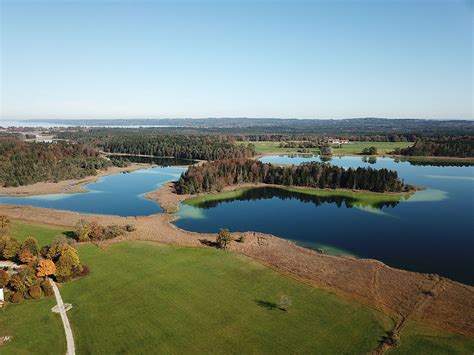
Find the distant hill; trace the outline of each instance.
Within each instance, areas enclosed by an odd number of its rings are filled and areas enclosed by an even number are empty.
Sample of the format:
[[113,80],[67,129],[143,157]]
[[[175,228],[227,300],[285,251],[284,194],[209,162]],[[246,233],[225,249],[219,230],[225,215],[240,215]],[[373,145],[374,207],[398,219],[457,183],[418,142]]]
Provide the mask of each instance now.
[[378,133],[391,134],[408,132],[422,134],[474,134],[474,120],[438,120],[404,119],[368,118],[334,119],[290,119],[268,118],[204,118],[200,119],[180,118],[172,119],[57,119],[26,120],[25,122],[39,122],[59,125],[96,126],[120,126],[124,127],[137,126],[151,126],[182,127],[208,129],[224,129],[235,131],[242,129],[267,133],[308,133],[331,134],[373,134]]

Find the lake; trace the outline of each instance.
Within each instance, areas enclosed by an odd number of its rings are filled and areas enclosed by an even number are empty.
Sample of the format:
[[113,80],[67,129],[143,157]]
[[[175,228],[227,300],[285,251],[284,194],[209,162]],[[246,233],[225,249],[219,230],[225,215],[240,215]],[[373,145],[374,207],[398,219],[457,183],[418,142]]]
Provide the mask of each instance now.
[[[329,163],[344,167],[362,167],[385,168],[396,170],[404,182],[428,188],[401,202],[371,206],[357,206],[346,199],[336,198],[314,198],[267,188],[252,190],[235,199],[205,204],[199,207],[184,205],[178,214],[180,219],[174,223],[181,228],[197,232],[217,232],[219,228],[227,228],[233,231],[256,231],[269,233],[292,240],[309,247],[322,249],[330,253],[377,259],[393,267],[422,272],[437,273],[468,284],[474,284],[473,262],[474,248],[474,167],[452,166],[415,165],[406,161],[400,162],[390,158],[367,159],[362,157],[333,157]],[[321,161],[318,156],[264,156],[261,161],[277,164],[300,164],[307,161]]]
[[0,203],[7,203],[21,205],[29,205],[40,207],[62,210],[67,210],[85,213],[106,214],[124,216],[143,216],[162,212],[161,207],[155,202],[144,197],[145,193],[159,188],[162,183],[177,180],[182,172],[186,170],[185,168],[169,166],[170,167],[157,167],[139,170],[128,173],[123,173],[104,177],[93,183],[88,184],[83,187],[88,191],[83,193],[42,195],[29,197],[0,197]]
[[[413,165],[408,162],[399,162],[390,158],[367,159],[360,157],[334,157],[329,163],[347,168],[368,166],[396,170],[404,182],[428,188],[405,200],[374,205],[361,204],[347,198],[335,197],[312,197],[271,188],[249,190],[238,198],[195,206],[183,205],[177,216],[181,217],[175,223],[178,227],[195,232],[216,232],[221,228],[228,228],[233,231],[256,231],[274,234],[311,248],[320,248],[331,254],[351,255],[356,257],[378,259],[393,267],[422,272],[437,273],[474,286],[473,264],[474,246],[473,230],[474,218],[474,167],[453,166]],[[173,166],[142,169],[130,173],[107,176],[85,186],[88,191],[83,193],[46,195],[29,197],[0,197],[0,203],[7,203],[81,212],[125,216],[142,216],[163,212],[158,204],[144,197],[145,193],[159,188],[162,183],[176,180],[186,168]],[[320,161],[319,157],[309,156],[285,156],[264,156],[261,161],[279,164],[300,164],[307,161]]]

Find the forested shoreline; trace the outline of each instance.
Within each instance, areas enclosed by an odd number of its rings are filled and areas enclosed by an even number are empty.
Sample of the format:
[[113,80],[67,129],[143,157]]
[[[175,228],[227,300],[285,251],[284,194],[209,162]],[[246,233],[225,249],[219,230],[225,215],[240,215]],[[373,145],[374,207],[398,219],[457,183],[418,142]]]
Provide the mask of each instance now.
[[191,166],[180,178],[175,187],[178,194],[190,194],[219,191],[227,186],[245,183],[260,183],[289,186],[299,186],[321,188],[364,190],[376,192],[404,192],[414,190],[413,186],[405,184],[398,178],[397,172],[385,169],[378,170],[369,168],[346,169],[328,164],[315,162],[307,163],[297,166],[284,167],[265,164],[259,161],[249,159],[235,160],[231,160],[207,162],[198,166]]
[[465,136],[463,137],[455,137],[422,138],[417,140],[413,146],[395,151],[396,154],[408,156],[428,156],[451,157],[459,157],[461,158],[474,157],[474,138],[471,136]]
[[86,145],[80,144],[73,144],[65,142],[51,143],[42,143],[24,142],[13,139],[2,139],[0,142],[0,185],[5,187],[14,186],[19,186],[48,181],[53,182],[57,182],[63,180],[81,178],[97,174],[97,170],[104,169],[111,165],[109,161],[101,157],[98,151]]

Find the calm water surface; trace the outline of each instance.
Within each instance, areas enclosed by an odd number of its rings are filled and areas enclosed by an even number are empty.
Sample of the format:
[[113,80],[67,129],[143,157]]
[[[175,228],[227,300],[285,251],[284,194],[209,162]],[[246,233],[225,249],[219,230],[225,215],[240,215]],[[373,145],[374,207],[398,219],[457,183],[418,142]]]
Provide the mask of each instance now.
[[[437,273],[465,283],[474,284],[474,168],[454,166],[419,166],[406,162],[397,162],[390,158],[378,158],[376,162],[358,157],[335,157],[329,163],[344,167],[363,167],[386,168],[398,171],[400,177],[407,183],[423,186],[428,190],[418,192],[410,198],[396,203],[374,206],[358,206],[351,201],[342,199],[309,198],[296,194],[284,193],[269,189],[251,191],[237,199],[208,204],[197,207],[183,205],[176,225],[185,229],[198,232],[215,232],[222,227],[235,231],[246,231],[251,230],[269,233],[296,241],[305,246],[321,248],[331,253],[352,255],[363,258],[375,258],[395,267],[422,272]],[[284,164],[299,164],[306,161],[319,161],[319,157],[268,156],[260,159],[265,162]]]
[[156,168],[142,169],[129,173],[113,175],[102,178],[96,182],[84,186],[89,191],[84,193],[43,195],[28,197],[0,197],[0,203],[7,203],[21,205],[28,205],[63,210],[67,210],[85,213],[106,214],[125,216],[140,216],[153,214],[163,212],[158,204],[144,197],[144,193],[157,189],[163,182],[173,181],[178,179],[180,175],[185,169],[178,167],[154,167]]

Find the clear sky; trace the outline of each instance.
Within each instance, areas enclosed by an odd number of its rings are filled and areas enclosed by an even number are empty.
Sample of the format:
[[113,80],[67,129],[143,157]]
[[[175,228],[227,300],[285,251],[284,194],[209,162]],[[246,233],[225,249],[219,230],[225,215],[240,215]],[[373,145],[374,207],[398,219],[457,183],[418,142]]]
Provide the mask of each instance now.
[[80,0],[72,1],[47,1],[1,0],[1,119],[41,118],[154,118],[177,117],[267,117],[326,118],[358,117],[473,118],[473,4],[472,0],[338,1],[227,1],[131,1]]

